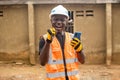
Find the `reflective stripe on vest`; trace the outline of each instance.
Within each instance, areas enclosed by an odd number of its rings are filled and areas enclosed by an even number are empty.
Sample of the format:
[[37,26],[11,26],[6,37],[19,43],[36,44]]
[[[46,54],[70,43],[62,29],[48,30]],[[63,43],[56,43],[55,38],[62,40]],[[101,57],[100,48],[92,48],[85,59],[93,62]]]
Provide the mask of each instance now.
[[[48,64],[63,64],[63,60],[51,60],[53,59],[49,60]],[[73,58],[71,59],[66,59],[66,64],[77,62],[78,62],[78,59],[77,58]]]
[[[65,72],[58,72],[56,73],[47,73],[47,77],[50,78],[63,77],[65,76]],[[76,75],[80,72],[77,70],[73,70],[75,71],[67,72],[68,76],[71,76]]]

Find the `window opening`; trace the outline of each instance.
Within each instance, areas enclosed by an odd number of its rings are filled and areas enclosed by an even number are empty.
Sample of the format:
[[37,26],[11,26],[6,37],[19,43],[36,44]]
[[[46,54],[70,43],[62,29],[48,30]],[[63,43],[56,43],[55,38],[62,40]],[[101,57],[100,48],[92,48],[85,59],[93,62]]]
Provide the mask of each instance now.
[[76,17],[80,17],[89,16],[94,16],[94,11],[92,10],[79,10],[81,11],[76,11]]
[[4,16],[3,15],[3,11],[0,11],[0,17]]
[[84,15],[84,11],[82,10],[78,11],[76,11],[76,17],[83,17]]
[[67,25],[65,29],[67,32],[73,33],[74,29],[73,31],[74,19],[74,15],[73,11],[68,11],[69,16],[69,20]]
[[93,13],[94,13],[93,10],[86,10],[86,16],[94,16]]

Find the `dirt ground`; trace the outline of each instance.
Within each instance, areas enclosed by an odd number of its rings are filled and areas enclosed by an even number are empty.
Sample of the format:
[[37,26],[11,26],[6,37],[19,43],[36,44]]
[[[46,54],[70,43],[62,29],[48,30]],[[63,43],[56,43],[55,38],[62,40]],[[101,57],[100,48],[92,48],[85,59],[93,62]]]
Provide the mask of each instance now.
[[[30,65],[22,64],[0,64],[0,80],[45,80],[45,67],[43,67],[38,64],[34,66]],[[80,77],[81,79],[79,80],[120,80],[120,65],[112,65],[108,67],[109,66],[103,65],[80,65]]]

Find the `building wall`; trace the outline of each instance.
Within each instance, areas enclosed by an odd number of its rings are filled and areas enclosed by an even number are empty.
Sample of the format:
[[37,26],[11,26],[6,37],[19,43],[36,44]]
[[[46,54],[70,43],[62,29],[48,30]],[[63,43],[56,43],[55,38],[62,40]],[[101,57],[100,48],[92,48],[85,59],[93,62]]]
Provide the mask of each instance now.
[[53,7],[55,6],[53,5],[34,5],[35,8],[34,12],[35,10],[35,34],[36,40],[35,38],[36,42],[35,40],[36,44],[36,48],[38,52],[38,45],[39,43],[38,44],[40,36],[43,36],[41,35],[46,34],[47,29],[49,29],[51,27],[49,15],[50,11],[52,8]]
[[25,60],[24,59],[28,60],[29,56],[28,58],[28,48],[29,50],[28,43],[28,20],[27,5],[9,5],[7,6],[0,6],[1,15],[0,18],[0,60],[9,60],[7,61],[12,60],[21,59]]
[[114,38],[112,38],[113,42],[113,51],[112,56],[113,54],[112,59],[113,63],[119,63],[120,61],[120,57],[119,59],[120,55],[120,4],[115,4],[111,7],[113,8],[112,14],[113,14],[112,20],[113,24],[113,31],[112,29],[113,33],[112,37]]
[[[86,63],[94,63],[98,64],[101,63],[105,63],[105,53],[106,55],[105,50],[106,47],[105,42],[106,42],[105,39],[105,5],[64,5],[68,10],[73,11],[74,15],[74,32],[78,31],[81,32],[82,32],[82,39],[84,47],[84,52],[87,56],[86,57]],[[48,16],[50,12],[50,10],[56,5],[35,5],[35,18],[36,32],[35,30],[36,34],[36,44],[38,47],[38,43],[39,37],[40,35],[45,34],[48,28],[51,27],[50,21]],[[86,16],[86,11],[89,10],[93,10],[93,16]],[[83,11],[83,15],[85,16],[78,16],[77,18],[77,14],[76,12],[78,11]]]
[[76,4],[80,3],[85,4],[99,4],[103,3],[101,4],[106,3],[120,3],[120,0],[0,0],[0,4],[3,4],[1,5],[6,4],[26,4],[30,2],[32,2],[34,4]]
[[[82,32],[82,36],[81,37],[84,48],[84,52],[86,55],[86,64],[105,64],[106,58],[106,14],[105,16],[106,12],[105,10],[106,6],[105,4],[64,4],[64,5],[69,11],[73,11],[74,20],[73,21],[74,24],[73,27],[74,32]],[[27,5],[10,5],[8,6],[0,6],[0,11],[3,11],[3,16],[0,16],[0,60],[22,60],[26,61],[29,60],[29,54],[30,56],[29,47],[29,37],[28,18],[28,12]],[[47,29],[51,27],[49,16],[49,14],[51,10],[54,6],[57,6],[55,4],[50,5],[46,4],[34,4],[34,17],[35,37],[35,42],[36,56],[38,59],[39,41],[40,36],[46,33]],[[119,8],[120,10],[120,5],[118,4],[113,4],[112,9],[113,7],[112,16],[112,20],[113,26],[112,31],[113,35],[112,38],[113,44],[112,63],[119,64],[120,64],[119,59],[119,44],[120,38],[119,33],[120,28],[119,30],[120,23],[117,21],[120,21],[119,15],[120,13]]]
[[[82,32],[82,40],[84,48],[84,52],[86,55],[86,63],[105,63],[105,56],[106,46],[105,33],[106,35],[105,28],[105,5],[74,5],[73,8],[74,6],[73,10],[75,10],[74,19],[75,17],[74,24],[75,24],[74,28],[74,32]],[[79,12],[80,11],[82,12]],[[83,16],[80,16],[81,15]]]

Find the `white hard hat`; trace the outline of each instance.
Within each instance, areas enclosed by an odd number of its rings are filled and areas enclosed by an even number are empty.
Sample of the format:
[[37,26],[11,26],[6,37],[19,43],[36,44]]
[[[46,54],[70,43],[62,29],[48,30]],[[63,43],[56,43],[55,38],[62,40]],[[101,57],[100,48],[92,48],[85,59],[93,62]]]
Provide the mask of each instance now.
[[51,12],[49,16],[51,19],[51,16],[56,14],[65,15],[69,20],[68,10],[61,5],[59,5],[57,6],[51,10]]

